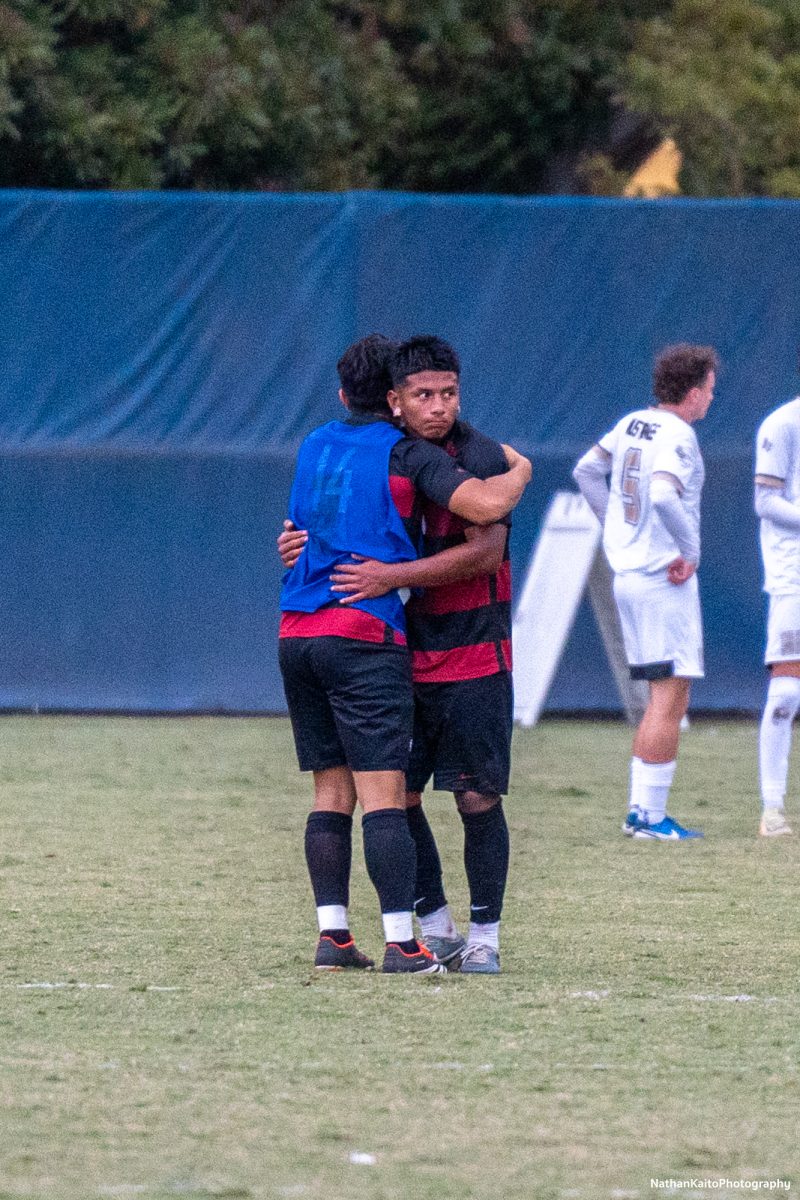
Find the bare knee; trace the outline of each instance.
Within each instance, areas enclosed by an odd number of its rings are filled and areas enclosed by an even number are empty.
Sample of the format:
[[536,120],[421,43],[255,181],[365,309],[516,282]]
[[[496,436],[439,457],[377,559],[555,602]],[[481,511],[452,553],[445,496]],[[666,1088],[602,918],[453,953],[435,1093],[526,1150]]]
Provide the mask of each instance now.
[[665,679],[651,682],[648,706],[634,738],[633,754],[646,762],[658,763],[671,761],[676,757],[680,732],[680,723],[687,710],[690,690],[690,680],[681,677]]
[[680,677],[671,678],[652,682],[650,688],[650,694],[648,707],[655,718],[670,722],[680,722],[688,709],[691,683],[689,679]]
[[356,806],[356,794],[352,774],[348,767],[341,766],[314,772],[314,810],[336,812],[351,816]]
[[388,808],[406,809],[405,772],[397,771],[379,771],[353,772],[353,779],[358,802],[365,812]]

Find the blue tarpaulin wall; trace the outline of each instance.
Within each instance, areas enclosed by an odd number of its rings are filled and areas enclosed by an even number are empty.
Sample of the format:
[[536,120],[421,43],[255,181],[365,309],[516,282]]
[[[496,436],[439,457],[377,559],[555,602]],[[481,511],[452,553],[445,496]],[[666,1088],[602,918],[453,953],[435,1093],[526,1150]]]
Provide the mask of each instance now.
[[[725,362],[714,407],[698,431],[707,461],[702,589],[707,637],[707,679],[694,690],[696,706],[757,709],[762,699],[763,602],[751,494],[753,433],[766,411],[795,394],[800,300],[800,203],[429,197],[370,193],[290,196],[0,192],[0,503],[0,630],[0,708],[283,711],[275,648],[279,570],[273,542],[284,512],[298,440],[337,412],[335,360],[350,340],[376,329],[395,336],[434,331],[452,340],[462,354],[465,415],[481,428],[534,454],[537,475],[516,517],[513,548],[520,575],[551,492],[567,485],[573,459],[625,411],[649,401],[651,358],[662,345],[679,340],[713,343]],[[617,700],[590,616],[582,614],[548,703],[551,708],[615,708]]]

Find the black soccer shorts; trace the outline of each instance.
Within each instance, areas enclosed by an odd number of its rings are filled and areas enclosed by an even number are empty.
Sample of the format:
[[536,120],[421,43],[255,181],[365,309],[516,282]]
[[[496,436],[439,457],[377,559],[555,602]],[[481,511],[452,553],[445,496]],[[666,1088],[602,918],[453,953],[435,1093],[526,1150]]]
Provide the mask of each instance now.
[[510,769],[510,749],[513,720],[513,692],[510,672],[502,672],[481,678],[447,683],[421,683],[414,686],[415,706],[413,743],[406,779],[408,791],[422,792],[432,775],[434,789],[453,792],[473,791],[486,795],[507,793]]
[[279,639],[279,659],[300,770],[320,770],[346,765],[353,771],[407,770],[413,723],[413,698],[408,650],[404,646],[329,636]]

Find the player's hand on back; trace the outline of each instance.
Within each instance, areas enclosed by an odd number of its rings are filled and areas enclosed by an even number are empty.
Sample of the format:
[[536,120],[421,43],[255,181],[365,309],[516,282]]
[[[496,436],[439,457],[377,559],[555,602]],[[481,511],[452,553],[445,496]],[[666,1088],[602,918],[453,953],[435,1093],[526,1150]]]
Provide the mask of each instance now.
[[393,573],[392,565],[353,554],[353,562],[339,564],[330,577],[332,583],[331,592],[346,593],[339,602],[343,604],[351,604],[357,601],[375,598],[392,590],[395,585],[391,580]]
[[681,557],[677,557],[667,568],[667,575],[669,582],[675,585],[679,585],[687,582],[695,573],[697,568],[697,564]]
[[308,533],[304,530],[297,530],[291,521],[283,520],[283,531],[277,538],[278,551],[284,566],[288,569],[294,566],[308,539]]

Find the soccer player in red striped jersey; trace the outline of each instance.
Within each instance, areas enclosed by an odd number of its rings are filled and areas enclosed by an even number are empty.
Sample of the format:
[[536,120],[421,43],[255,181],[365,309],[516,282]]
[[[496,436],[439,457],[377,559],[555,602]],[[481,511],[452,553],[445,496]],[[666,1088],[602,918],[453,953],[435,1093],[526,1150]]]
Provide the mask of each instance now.
[[[480,529],[429,499],[419,496],[426,556],[461,547],[471,547],[473,559],[469,575],[426,588],[413,596],[406,607],[408,642],[411,651],[415,698],[414,738],[407,776],[407,814],[417,850],[417,913],[425,940],[441,959],[465,973],[499,973],[499,927],[509,861],[509,834],[501,800],[508,787],[512,722],[510,572],[508,548],[509,517]],[[486,479],[503,470],[504,451],[500,445],[459,419],[459,360],[451,346],[435,337],[416,337],[399,346],[390,360],[393,385],[388,397],[393,413],[411,435],[439,444],[469,474]],[[466,943],[456,927],[443,890],[440,860],[421,802],[423,790],[432,776],[435,789],[452,791],[464,828],[464,858],[470,893],[470,926]],[[347,594],[343,603],[378,595],[393,587],[413,586],[419,578],[420,563],[387,564],[373,560],[338,566],[333,588]]]
[[[352,815],[356,794],[365,808],[365,850],[370,875],[379,891],[387,937],[387,953],[383,970],[431,970],[411,934],[411,903],[400,903],[398,847],[374,846],[373,823],[398,816],[389,788],[396,776],[402,810],[402,771],[407,763],[411,724],[406,727],[400,656],[404,620],[392,609],[395,626],[388,628],[386,614],[373,614],[374,605],[352,596],[353,609],[338,604],[327,581],[351,546],[319,535],[320,516],[315,541],[304,558],[305,570],[298,565],[283,580],[280,660],[301,768],[314,771],[316,801],[306,832],[306,854],[317,903],[321,934],[316,966],[371,966],[354,948],[346,918]],[[380,510],[384,521],[400,518],[407,529],[407,545],[413,555],[418,520],[418,494],[431,498],[474,521],[494,521],[516,503],[530,475],[530,464],[508,448],[495,481],[472,477],[451,458],[425,440],[404,437],[392,429],[395,439],[384,453],[382,499],[392,496],[389,510],[375,502],[343,523],[339,476],[320,479],[320,471],[331,472],[324,449],[314,477],[304,465],[295,488],[313,519],[317,493],[338,511],[337,540],[351,532],[357,541],[373,543],[383,526],[369,523]],[[373,337],[351,347],[339,364],[343,388],[341,398],[352,413],[346,426],[327,426],[313,435],[354,439],[355,434],[389,418],[389,410],[375,390],[383,350]],[[457,576],[472,548],[456,546],[421,565],[417,583],[445,582]],[[390,682],[381,656],[391,655],[394,671]],[[320,576],[319,562],[323,549],[331,561]],[[365,785],[378,789],[375,807]],[[297,520],[304,506],[296,499],[293,514]],[[345,367],[359,367],[351,380]]]

